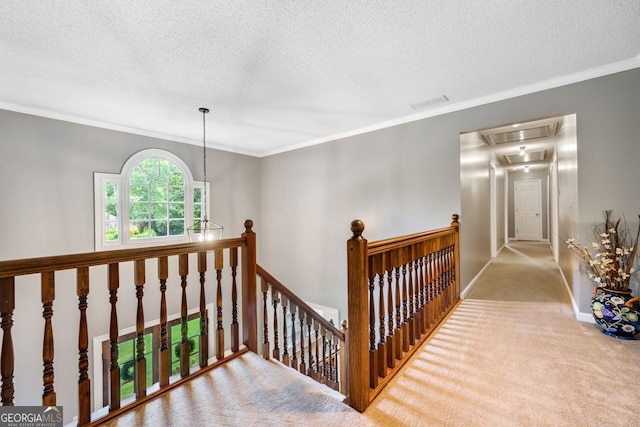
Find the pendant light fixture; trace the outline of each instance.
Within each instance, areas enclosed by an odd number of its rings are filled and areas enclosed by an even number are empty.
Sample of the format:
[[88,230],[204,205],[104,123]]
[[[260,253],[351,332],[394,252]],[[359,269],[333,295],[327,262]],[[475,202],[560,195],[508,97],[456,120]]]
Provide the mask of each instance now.
[[202,107],[198,109],[202,113],[203,119],[203,157],[204,185],[203,196],[201,199],[201,204],[204,214],[202,219],[196,219],[193,226],[188,228],[189,237],[192,242],[217,240],[222,239],[223,227],[208,220],[207,211],[207,173],[206,150],[206,115],[209,111],[209,109]]

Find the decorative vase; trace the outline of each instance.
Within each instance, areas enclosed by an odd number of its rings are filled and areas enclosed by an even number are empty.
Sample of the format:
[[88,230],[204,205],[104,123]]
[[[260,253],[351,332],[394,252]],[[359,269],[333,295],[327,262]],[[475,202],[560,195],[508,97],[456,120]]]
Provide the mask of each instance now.
[[594,288],[594,294],[591,305],[595,321],[601,329],[604,334],[621,339],[634,339],[640,331],[640,312],[634,307],[634,303],[640,299],[632,296],[630,291],[617,291],[601,287]]

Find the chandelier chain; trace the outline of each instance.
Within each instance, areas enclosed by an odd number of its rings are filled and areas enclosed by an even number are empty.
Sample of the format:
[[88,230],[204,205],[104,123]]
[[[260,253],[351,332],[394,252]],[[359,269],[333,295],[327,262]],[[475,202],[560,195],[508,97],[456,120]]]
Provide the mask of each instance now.
[[202,203],[204,211],[204,222],[207,222],[207,165],[206,156],[207,158],[206,149],[206,121],[205,116],[209,110],[205,108],[201,108],[200,110],[203,114],[203,160],[204,182],[204,191]]

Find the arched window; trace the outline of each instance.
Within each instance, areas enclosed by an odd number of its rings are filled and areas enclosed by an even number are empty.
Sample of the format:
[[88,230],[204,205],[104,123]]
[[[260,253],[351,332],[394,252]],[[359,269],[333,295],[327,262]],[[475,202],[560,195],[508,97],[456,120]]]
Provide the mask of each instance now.
[[205,183],[193,181],[191,173],[185,163],[173,154],[162,150],[153,149],[142,151],[131,157],[124,165],[120,174],[94,173],[96,225],[95,236],[96,250],[114,249],[123,246],[164,244],[185,242],[189,240],[187,228],[202,218],[202,196]]

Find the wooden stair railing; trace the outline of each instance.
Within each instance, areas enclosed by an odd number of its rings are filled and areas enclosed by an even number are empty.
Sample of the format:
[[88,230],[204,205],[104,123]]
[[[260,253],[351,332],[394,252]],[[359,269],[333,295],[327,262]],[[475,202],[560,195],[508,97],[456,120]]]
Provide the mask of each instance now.
[[346,333],[346,321],[342,321],[341,330],[327,320],[270,274],[258,265],[257,271],[261,284],[263,306],[262,311],[263,316],[262,323],[263,331],[262,354],[265,359],[273,358],[301,373],[346,395],[347,394],[345,337]]
[[[46,406],[65,406],[75,410],[73,402],[60,402],[57,397],[54,364],[54,303],[56,299],[56,288],[70,283],[56,283],[57,272],[75,269],[79,316],[77,349],[56,348],[65,360],[78,355],[77,419],[80,426],[104,422],[206,371],[247,351],[258,351],[257,335],[256,240],[252,221],[247,219],[242,237],[216,241],[46,257],[0,262],[0,312],[2,332],[2,344],[0,352],[1,398],[3,406],[14,406],[16,386],[14,382],[17,343],[13,334],[16,305],[16,286],[31,285],[28,277],[21,280],[20,276],[39,275],[43,315],[42,384],[41,405]],[[109,371],[103,380],[108,382],[108,408],[92,408],[91,385],[89,374],[89,320],[92,306],[101,303],[110,305],[109,318],[101,328],[107,330],[110,350],[107,355]],[[121,374],[118,362],[119,310],[118,301],[123,295],[129,298],[135,297],[135,345],[133,362],[135,379],[133,402],[123,408],[120,392]],[[159,291],[159,300],[160,344],[152,350],[159,360],[158,386],[147,387],[147,366],[144,334],[146,318],[144,296]],[[179,374],[171,376],[171,343],[167,342],[167,291],[169,282],[180,285],[180,359]],[[198,307],[200,322],[199,335],[200,347],[199,370],[189,366],[190,341],[187,336],[187,315],[190,307]],[[207,294],[214,295],[215,307],[215,358],[210,358],[206,308]],[[108,301],[89,301],[89,293],[97,286],[104,286],[108,291]],[[188,291],[198,283],[198,303],[188,303]],[[157,274],[152,274],[145,269],[152,259],[157,266]],[[205,273],[210,270],[209,265],[215,270],[215,280],[206,281]],[[230,344],[224,345],[225,325],[229,325]],[[75,329],[73,325],[65,325],[62,333],[69,334]],[[192,264],[196,264],[197,281],[189,273]],[[240,287],[236,276],[238,267],[243,272]],[[129,279],[123,279],[123,272],[133,269]],[[238,304],[243,306],[242,317],[238,318]],[[31,325],[37,325],[37,319],[28,319]],[[38,405],[37,400],[21,404]]]
[[458,214],[453,214],[451,227],[369,243],[362,235],[365,225],[359,220],[354,220],[351,225],[352,237],[347,243],[348,273],[348,320],[349,324],[348,345],[348,376],[349,380],[348,403],[357,410],[363,412],[460,299],[459,242]]
[[[256,263],[256,240],[252,220],[245,221],[245,231],[241,237],[217,241],[36,258],[0,262],[0,311],[2,342],[0,350],[1,400],[3,406],[14,406],[16,386],[14,382],[16,346],[13,333],[17,286],[33,285],[33,274],[40,279],[43,330],[41,403],[44,407],[62,405],[76,409],[78,425],[92,425],[105,422],[247,351],[251,351],[276,360],[346,395],[348,404],[362,412],[459,300],[459,235],[458,216],[454,215],[451,227],[370,243],[363,236],[364,224],[357,220],[352,223],[353,236],[347,243],[348,265],[348,332],[344,321],[340,331]],[[77,329],[78,345],[71,353],[78,357],[77,408],[70,402],[59,402],[55,382],[54,335],[56,290],[58,273],[64,270],[75,270],[78,317],[77,328],[64,324],[65,335]],[[118,302],[123,296],[135,299],[135,329],[135,346],[133,354],[134,396],[125,402],[120,395],[121,376],[118,349],[120,309]],[[104,376],[108,404],[105,408],[93,407],[89,352],[89,318],[93,323],[92,330],[108,330],[108,350],[105,358],[108,371]],[[158,291],[159,344],[152,349],[158,360],[158,384],[146,386],[147,364],[145,342],[145,296]],[[168,292],[174,285],[179,286],[180,337],[178,374],[172,376],[171,359],[172,344],[168,340]],[[196,307],[199,320],[199,369],[189,366],[190,343],[186,329],[189,310]],[[89,301],[90,290],[103,285],[108,297],[109,317],[101,326],[91,315],[93,306],[102,302]],[[215,301],[215,333],[209,338],[207,301]],[[262,317],[262,343],[258,342],[258,315]],[[157,274],[148,274],[147,264],[156,265]],[[197,278],[190,274],[191,265],[196,265]],[[63,358],[69,359],[68,349],[62,348]],[[195,292],[198,302],[188,301]],[[211,339],[215,352],[209,352]],[[238,287],[238,268],[242,273]],[[35,400],[20,404],[35,405]]]

